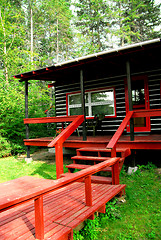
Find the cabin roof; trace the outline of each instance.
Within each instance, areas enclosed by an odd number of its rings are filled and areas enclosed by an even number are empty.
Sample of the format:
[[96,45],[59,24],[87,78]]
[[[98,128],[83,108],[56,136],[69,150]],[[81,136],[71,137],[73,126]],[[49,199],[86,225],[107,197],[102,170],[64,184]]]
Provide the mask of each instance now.
[[57,80],[56,76],[61,74],[66,70],[70,70],[72,67],[72,71],[74,68],[79,69],[83,67],[83,66],[93,62],[100,61],[110,58],[118,58],[118,56],[127,56],[132,54],[135,52],[140,52],[151,49],[152,48],[158,47],[158,45],[161,46],[161,39],[157,37],[157,39],[150,40],[125,46],[96,53],[81,57],[63,62],[59,63],[53,65],[48,67],[35,70],[15,75],[14,78],[19,78],[21,82],[22,81],[29,80],[36,80],[51,81],[55,81]]

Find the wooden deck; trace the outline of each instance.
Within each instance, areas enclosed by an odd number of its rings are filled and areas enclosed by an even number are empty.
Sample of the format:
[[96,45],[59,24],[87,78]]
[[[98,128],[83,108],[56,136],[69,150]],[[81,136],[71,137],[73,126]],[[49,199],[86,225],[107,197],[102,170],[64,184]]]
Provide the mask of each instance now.
[[[55,180],[50,180],[37,178],[30,176],[26,176],[3,183],[0,184],[0,240],[28,240],[37,239],[42,240],[46,239],[61,240],[73,240],[73,229],[86,219],[94,219],[94,213],[97,211],[105,214],[105,204],[111,199],[117,195],[122,195],[125,189],[126,185],[119,185],[119,165],[120,157],[114,157],[89,167],[88,168],[75,173],[69,173],[68,176]],[[101,183],[92,183],[91,179],[95,173],[101,171],[107,167],[112,167],[112,185]]]
[[[75,182],[71,184],[55,191],[44,196],[43,200],[44,218],[44,227],[45,239],[61,240],[68,239],[72,233],[73,229],[86,219],[89,218],[93,218],[93,214],[97,211],[104,212],[104,207],[106,203],[116,195],[120,193],[125,187],[125,185],[118,185],[96,184],[92,184],[92,196],[93,202],[92,206],[86,206],[85,201],[85,184],[82,182]],[[35,225],[34,204],[32,200],[30,202],[6,211],[0,214],[0,239],[3,240],[21,240],[19,239],[28,240],[35,239]],[[45,182],[51,184],[51,180],[43,180],[43,184]],[[40,184],[41,182],[40,178],[39,180]]]
[[[134,141],[130,141],[130,136],[126,135],[122,135],[119,140],[117,144],[117,147],[123,148],[138,149],[142,149],[160,150],[161,148],[161,134],[138,134],[140,135],[135,135],[135,139]],[[82,137],[75,136],[71,136],[64,142],[63,147],[73,148],[90,147],[100,147],[105,148],[109,142],[112,137],[112,135],[108,135],[104,136],[98,136],[92,137],[94,136],[89,136],[87,137],[87,141],[83,141]],[[26,138],[24,141],[25,145],[30,146],[42,146],[47,147],[49,143],[53,140],[53,137],[45,137],[47,138],[30,139],[26,140]]]

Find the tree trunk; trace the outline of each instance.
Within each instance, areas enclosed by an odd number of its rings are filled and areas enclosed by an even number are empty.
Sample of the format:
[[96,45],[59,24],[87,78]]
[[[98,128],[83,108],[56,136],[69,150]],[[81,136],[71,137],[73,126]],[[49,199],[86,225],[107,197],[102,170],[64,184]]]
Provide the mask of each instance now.
[[33,16],[32,7],[31,9],[31,14],[30,18],[31,24],[31,63],[33,66]]
[[3,64],[4,62],[5,72],[5,77],[7,85],[9,84],[8,75],[8,69],[7,64],[8,66],[7,61],[7,50],[6,37],[6,33],[4,24],[3,19],[1,13],[1,8],[0,11],[0,17],[3,31],[4,41],[3,54],[4,52],[4,60]]

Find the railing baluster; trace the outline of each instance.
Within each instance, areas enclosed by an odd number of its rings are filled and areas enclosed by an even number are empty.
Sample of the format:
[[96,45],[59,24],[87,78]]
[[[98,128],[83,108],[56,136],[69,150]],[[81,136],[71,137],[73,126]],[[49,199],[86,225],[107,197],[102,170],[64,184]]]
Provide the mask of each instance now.
[[92,192],[91,179],[91,175],[90,175],[86,177],[85,180],[85,192],[86,206],[92,206]]
[[44,238],[44,225],[43,210],[43,198],[42,196],[34,200],[35,210],[35,229],[36,239],[43,240]]

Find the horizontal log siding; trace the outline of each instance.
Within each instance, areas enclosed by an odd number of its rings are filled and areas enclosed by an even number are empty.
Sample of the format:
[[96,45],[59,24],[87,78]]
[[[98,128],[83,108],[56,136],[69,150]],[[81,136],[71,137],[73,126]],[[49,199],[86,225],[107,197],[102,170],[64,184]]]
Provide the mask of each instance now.
[[[124,84],[124,80],[125,76],[121,75],[123,76],[106,78],[91,80],[86,80],[85,83],[85,89],[87,90],[98,89],[98,84],[100,89],[101,88],[108,88],[113,87],[115,88],[116,98],[116,111],[117,117],[115,118],[106,118],[106,119],[102,121],[102,127],[105,133],[110,134],[114,133],[117,129],[125,116],[126,111],[125,108],[125,99]],[[161,71],[159,70],[152,70],[154,71],[141,72],[138,74],[132,74],[135,75],[148,75],[149,90],[149,94],[150,108],[152,109],[161,108],[161,96],[160,91]],[[55,95],[56,97],[55,101],[56,105],[56,116],[59,116],[66,115],[66,93],[70,93],[80,91],[80,86],[79,81],[78,83],[74,83],[56,87]],[[151,117],[151,132],[154,133],[160,131],[161,131],[161,117]],[[81,127],[78,128],[81,130]]]
[[[106,119],[102,121],[102,127],[103,131],[107,133],[109,132],[111,134],[115,132],[121,123],[123,119],[125,116],[125,103],[124,82],[124,77],[119,77],[115,78],[107,78],[85,81],[85,90],[91,90],[95,89],[104,88],[109,88],[113,87],[115,88],[116,100],[116,109],[117,119],[116,117],[112,118],[106,118]],[[56,87],[56,95],[55,93],[56,101],[55,99],[56,105],[56,116],[66,115],[66,93],[70,93],[80,91],[80,86],[79,82],[74,84],[70,84],[62,86]],[[81,127],[78,128],[81,130]],[[97,130],[100,131],[102,130]],[[99,84],[99,88],[98,87]]]
[[[150,108],[152,109],[156,109],[161,108],[161,96],[160,87],[161,75],[161,71],[153,71],[155,72],[148,73],[149,89],[149,94]],[[158,131],[161,132],[161,117],[151,117],[151,132],[154,133],[158,133]]]

